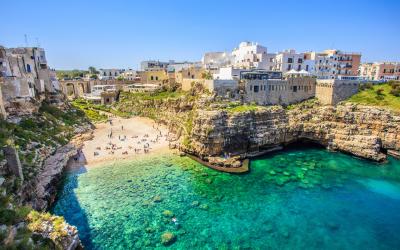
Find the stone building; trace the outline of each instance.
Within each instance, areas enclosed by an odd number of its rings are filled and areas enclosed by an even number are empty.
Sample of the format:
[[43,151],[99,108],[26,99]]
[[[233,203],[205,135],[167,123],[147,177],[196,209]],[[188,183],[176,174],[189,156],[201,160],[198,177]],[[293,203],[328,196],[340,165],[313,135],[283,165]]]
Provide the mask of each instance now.
[[8,48],[0,47],[0,78],[2,78],[2,96],[5,110],[8,115],[17,115],[30,114],[38,109],[38,104],[46,98],[46,95],[51,95],[53,102],[61,101],[62,97],[58,95],[59,89],[59,84],[55,77],[55,72],[48,67],[44,49],[35,47],[19,48]]
[[243,77],[244,79],[245,93],[244,98],[248,103],[254,102],[260,105],[287,105],[299,102],[315,97],[315,87],[316,79],[308,76],[302,77],[293,77],[289,76],[281,79],[272,79],[268,78],[268,74],[263,74],[257,73],[255,77],[253,72],[249,72]]
[[360,84],[363,83],[358,80],[351,80],[329,79],[317,79],[316,84],[315,95],[318,100],[323,104],[330,105],[335,105],[340,102],[350,97],[358,92]]
[[212,93],[215,93],[220,96],[225,96],[232,93],[237,92],[239,85],[239,81],[237,80],[233,80],[211,79],[191,79],[187,78],[189,79],[183,79],[182,84],[182,90],[184,91],[188,91],[196,84],[201,84],[207,90]]
[[163,62],[154,60],[151,60],[147,61],[142,61],[141,64],[141,71],[147,71],[156,70],[154,71],[163,70],[167,70],[168,66],[171,63],[169,62]]
[[200,67],[189,67],[191,68],[182,69],[181,71],[177,72],[175,72],[175,81],[178,83],[182,84],[183,80],[186,79],[201,79],[206,70]]

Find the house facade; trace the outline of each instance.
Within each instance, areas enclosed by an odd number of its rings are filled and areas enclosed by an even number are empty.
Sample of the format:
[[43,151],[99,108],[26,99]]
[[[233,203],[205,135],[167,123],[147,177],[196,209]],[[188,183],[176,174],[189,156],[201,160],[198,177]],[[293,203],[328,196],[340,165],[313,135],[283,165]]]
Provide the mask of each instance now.
[[360,76],[366,79],[376,81],[398,80],[400,80],[400,63],[396,62],[377,62],[375,63],[367,63],[361,64],[360,69]]

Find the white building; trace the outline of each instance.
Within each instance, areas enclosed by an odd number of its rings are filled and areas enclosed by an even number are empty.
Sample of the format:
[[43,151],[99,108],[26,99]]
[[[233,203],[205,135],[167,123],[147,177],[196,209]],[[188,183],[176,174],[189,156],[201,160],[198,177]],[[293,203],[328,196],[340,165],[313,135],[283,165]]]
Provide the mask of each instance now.
[[106,80],[115,79],[122,74],[125,70],[123,69],[99,69],[98,72],[98,78],[101,80]]
[[323,79],[333,79],[339,76],[357,76],[360,64],[361,54],[352,52],[345,52],[338,50],[330,50],[332,49],[321,52],[308,52],[304,53],[304,57],[306,61],[314,62],[314,73],[318,78]]
[[135,70],[130,69],[126,70],[119,75],[125,80],[128,80],[132,81],[136,80],[140,80],[140,76],[138,74],[136,70]]
[[208,69],[206,70],[217,71],[220,67],[224,67],[227,66],[231,64],[232,57],[230,53],[226,52],[206,52],[202,58],[202,62],[203,68]]
[[213,74],[213,79],[228,80],[240,79],[240,72],[245,71],[244,69],[233,68],[232,66],[228,66],[230,67],[225,67],[219,68],[219,69],[218,73]]
[[256,43],[252,42],[241,42],[238,48],[235,48],[232,52],[233,61],[232,65],[236,68],[251,69],[268,69],[267,56],[267,48]]
[[280,71],[283,73],[290,72],[288,71],[294,70],[299,71],[304,70],[310,73],[314,73],[315,66],[314,65],[314,61],[312,60],[305,60],[305,57],[304,53],[297,53],[294,49],[290,49],[278,53],[276,56],[275,60],[274,71]]

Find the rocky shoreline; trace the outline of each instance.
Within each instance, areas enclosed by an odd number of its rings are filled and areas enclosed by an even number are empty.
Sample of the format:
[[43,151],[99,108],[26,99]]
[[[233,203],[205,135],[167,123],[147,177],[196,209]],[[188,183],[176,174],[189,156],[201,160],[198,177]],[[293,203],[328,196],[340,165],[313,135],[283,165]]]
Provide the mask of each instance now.
[[135,113],[149,117],[167,126],[171,134],[175,135],[174,140],[170,142],[170,147],[194,156],[211,165],[230,172],[232,168],[241,167],[244,159],[280,148],[292,143],[305,140],[319,144],[330,150],[348,153],[362,158],[380,162],[385,161],[388,154],[395,156],[400,155],[400,114],[388,109],[347,103],[341,103],[335,106],[321,105],[318,101],[312,100],[297,104],[290,108],[285,108],[281,106],[266,106],[257,110],[243,111],[231,111],[225,107],[231,104],[220,100],[216,97],[198,91],[174,99],[170,98],[153,100],[145,100],[128,96],[123,101],[126,105],[117,104],[117,108],[122,111]]
[[[41,170],[35,179],[25,186],[22,192],[23,203],[29,205],[34,209],[46,213],[56,198],[59,185],[68,163],[78,152],[85,141],[92,138],[92,125],[89,124],[85,124],[75,129],[76,134],[69,143],[56,149],[54,153],[45,158]],[[61,245],[62,249],[68,249],[70,250],[82,248],[79,237],[77,227],[65,223],[63,229],[65,232],[65,236],[61,236],[54,239],[56,241]],[[40,234],[46,238],[52,238],[50,237],[55,229],[51,220],[57,219],[57,216],[52,216],[49,221],[43,220],[44,221],[35,232]],[[47,227],[43,225],[47,223]]]
[[[191,134],[189,147],[182,144],[178,146],[185,152],[196,155],[209,163],[228,168],[241,166],[241,164],[232,161],[231,157],[236,157],[237,161],[241,162],[251,154],[257,154],[269,149],[286,145],[297,141],[306,140],[314,142],[334,151],[340,151],[371,160],[381,162],[386,160],[388,151],[392,156],[400,153],[400,115],[386,109],[349,104],[344,105],[307,107],[287,110],[281,107],[269,107],[265,110],[236,113],[218,110],[203,110],[199,111]],[[228,158],[222,156],[227,155],[232,156]]]

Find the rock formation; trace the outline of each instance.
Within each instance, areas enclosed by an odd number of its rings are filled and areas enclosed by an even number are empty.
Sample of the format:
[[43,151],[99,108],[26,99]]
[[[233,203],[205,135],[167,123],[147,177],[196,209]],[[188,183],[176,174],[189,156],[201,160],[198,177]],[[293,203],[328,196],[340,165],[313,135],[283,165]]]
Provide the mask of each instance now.
[[81,128],[81,132],[86,132],[88,133],[77,134],[68,144],[61,147],[57,149],[55,153],[47,158],[44,162],[42,169],[38,175],[33,186],[35,192],[31,193],[30,202],[33,208],[40,211],[45,211],[52,204],[56,197],[58,185],[62,177],[62,175],[70,159],[77,154],[82,145],[84,141],[90,139],[92,136],[92,132],[87,128]]
[[382,161],[386,159],[385,151],[390,150],[396,152],[400,152],[400,115],[385,109],[347,104],[346,105],[305,107],[288,110],[278,106],[269,107],[264,110],[232,113],[222,110],[201,110],[196,117],[191,133],[189,146],[182,146],[183,150],[206,159],[212,156],[221,156],[228,153],[245,157],[250,152],[259,152],[267,149],[305,139],[318,143],[332,150],[343,151],[361,157],[377,161]]

